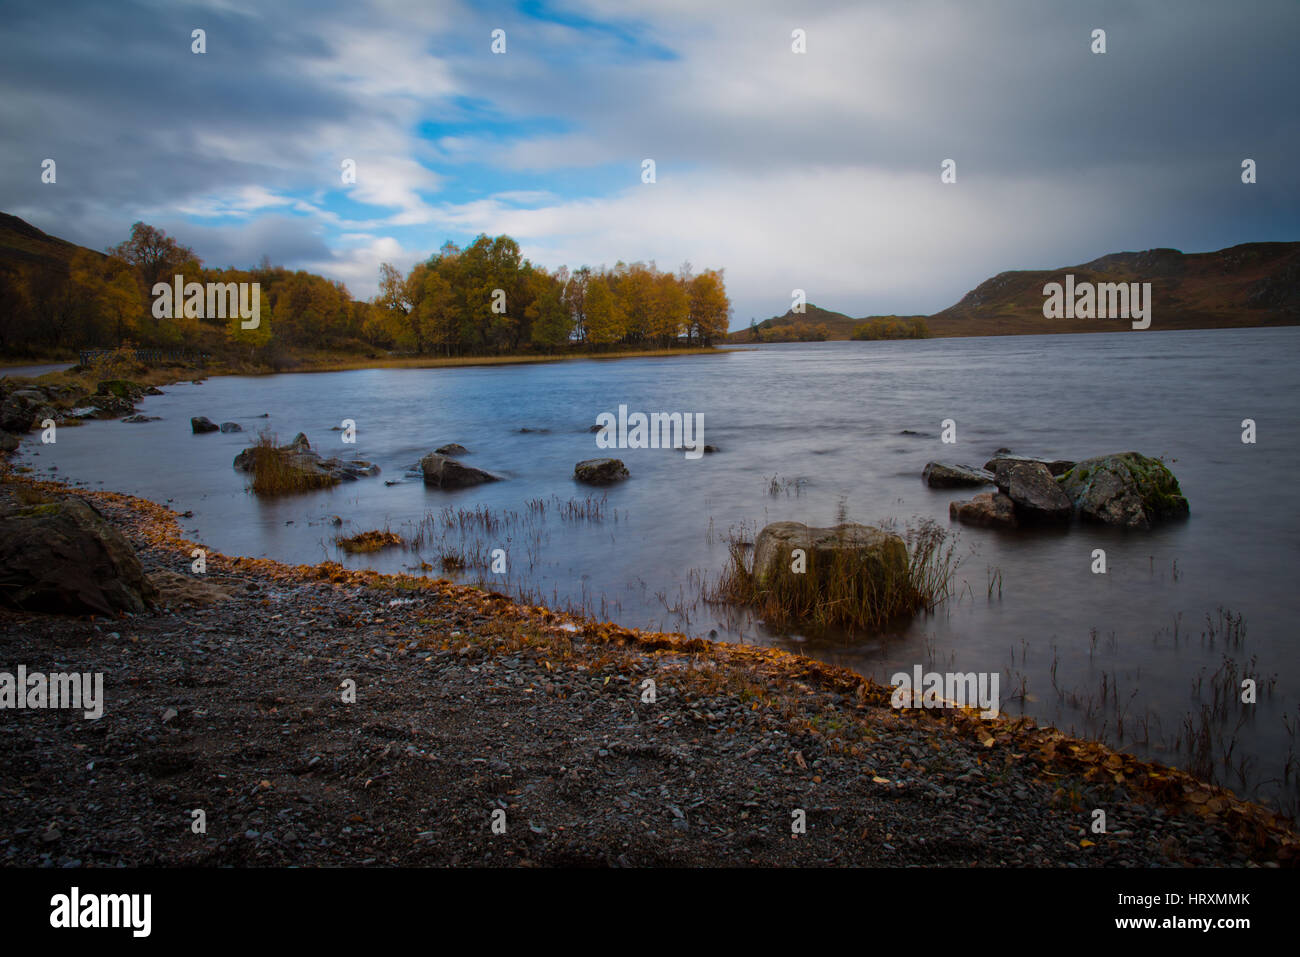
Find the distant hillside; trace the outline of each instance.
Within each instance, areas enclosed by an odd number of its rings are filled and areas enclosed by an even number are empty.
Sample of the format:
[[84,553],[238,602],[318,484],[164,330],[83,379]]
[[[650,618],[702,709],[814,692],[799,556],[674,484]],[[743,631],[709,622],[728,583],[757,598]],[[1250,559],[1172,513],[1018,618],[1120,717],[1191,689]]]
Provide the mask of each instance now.
[[[765,319],[755,325],[763,342],[814,341],[824,339],[848,339],[854,328],[860,321],[841,313],[824,309],[808,302],[802,315],[789,310],[783,315]],[[754,327],[747,327],[729,334],[729,341],[741,343],[754,341]]]
[[22,265],[50,265],[59,264],[64,266],[81,247],[73,243],[47,234],[18,217],[5,213],[0,213],[0,269],[12,270]]
[[1166,248],[1111,254],[1081,265],[1045,270],[1003,272],[979,285],[956,304],[926,319],[933,336],[1063,333],[1130,330],[1128,321],[1112,319],[1051,319],[1043,317],[1044,284],[1063,281],[1066,273],[1074,275],[1074,282],[1150,282],[1153,303],[1151,329],[1183,329],[1300,324],[1300,243],[1248,243],[1209,253],[1186,254]]

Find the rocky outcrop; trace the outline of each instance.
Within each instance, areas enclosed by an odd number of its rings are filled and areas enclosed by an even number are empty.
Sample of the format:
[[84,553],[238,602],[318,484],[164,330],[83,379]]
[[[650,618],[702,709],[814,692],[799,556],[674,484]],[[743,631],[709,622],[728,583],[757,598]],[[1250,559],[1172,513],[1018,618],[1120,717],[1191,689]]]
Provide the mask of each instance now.
[[1016,516],[1020,521],[1027,524],[1068,522],[1072,517],[1073,509],[1071,499],[1063,490],[1044,463],[1036,461],[1005,461],[998,466],[995,479],[1000,494],[1006,496],[1013,504]]
[[211,433],[220,431],[220,427],[205,416],[191,417],[191,425],[193,434],[200,434]]
[[610,458],[596,458],[576,463],[574,469],[574,478],[578,481],[590,484],[607,484],[626,479],[631,475],[622,460]]
[[1137,529],[1148,529],[1158,521],[1186,517],[1190,508],[1174,475],[1161,461],[1133,452],[1125,452],[1081,461],[1059,478],[1061,488],[1069,497],[1081,520]]
[[120,611],[141,612],[156,599],[157,590],[147,578],[130,544],[93,507],[78,499],[68,499],[58,502],[13,509],[0,515],[0,602],[22,609],[78,614],[113,614]]
[[925,466],[922,476],[924,482],[932,488],[976,487],[993,483],[993,477],[991,472],[965,465],[958,465],[930,462]]
[[499,480],[497,476],[480,469],[464,465],[438,452],[432,452],[420,460],[420,470],[426,485],[445,490],[471,486]]
[[1007,528],[1016,528],[1019,524],[1012,499],[1000,492],[986,492],[975,495],[970,501],[949,503],[950,518],[965,524],[980,527]]
[[848,568],[870,577],[883,591],[908,570],[908,555],[906,545],[900,537],[875,527],[850,522],[827,528],[811,527],[801,523],[785,521],[769,524],[759,533],[754,546],[753,573],[759,585],[766,585],[776,577],[791,573],[794,549],[802,549],[806,563],[805,574],[812,575],[820,586]]
[[25,433],[35,425],[47,419],[57,419],[56,413],[44,392],[34,389],[21,389],[8,394],[0,405],[0,430],[16,433]]

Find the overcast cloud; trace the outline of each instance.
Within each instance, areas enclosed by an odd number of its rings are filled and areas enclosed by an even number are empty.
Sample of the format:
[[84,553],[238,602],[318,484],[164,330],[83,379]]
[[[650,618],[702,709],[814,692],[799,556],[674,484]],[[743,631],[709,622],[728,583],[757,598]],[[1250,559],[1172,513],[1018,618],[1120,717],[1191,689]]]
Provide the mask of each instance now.
[[[169,230],[213,265],[249,265],[262,258],[342,279],[358,298],[373,295],[380,261],[408,267],[451,239],[509,232],[533,261],[548,267],[655,259],[661,267],[725,267],[737,326],[787,310],[796,286],[818,305],[856,315],[939,311],[996,271],[1080,263],[1109,252],[1166,246],[1197,252],[1250,241],[1299,239],[1297,67],[1300,3],[1274,2],[1041,3],[1025,2],[812,3],[792,14],[789,3],[613,0],[542,3],[126,3],[5,4],[0,42],[0,207],[53,234],[100,249],[121,240],[140,218]],[[1258,163],[1258,184],[1242,185],[1239,165],[1248,156]],[[41,160],[57,161],[57,184],[41,184]],[[340,162],[356,160],[357,184],[340,183]],[[957,162],[957,184],[940,184],[940,163]],[[791,53],[791,30],[806,30],[807,54]],[[1106,30],[1106,54],[1089,51],[1094,27]],[[507,54],[489,52],[495,28],[506,30]],[[194,28],[206,30],[207,53],[190,52]],[[640,182],[644,158],[657,162],[657,183]]]

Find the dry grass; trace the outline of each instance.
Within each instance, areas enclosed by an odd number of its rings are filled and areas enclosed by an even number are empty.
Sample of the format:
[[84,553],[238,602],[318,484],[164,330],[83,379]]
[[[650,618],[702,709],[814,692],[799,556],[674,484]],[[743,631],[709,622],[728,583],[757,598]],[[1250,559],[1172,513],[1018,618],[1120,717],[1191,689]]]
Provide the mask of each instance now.
[[276,436],[268,431],[261,431],[252,444],[253,459],[250,471],[252,477],[251,490],[257,494],[270,496],[316,490],[334,485],[337,481],[329,476],[304,470],[295,466],[289,461],[292,454],[278,447]]
[[351,554],[376,552],[385,548],[403,545],[403,539],[397,534],[388,530],[371,530],[348,537],[339,537],[335,539],[336,544],[346,552]]
[[923,609],[928,611],[951,595],[951,585],[957,562],[954,558],[955,544],[946,528],[928,519],[908,528],[904,537],[910,558],[906,567],[891,566],[872,553],[847,548],[836,550],[828,566],[818,567],[815,552],[808,552],[806,572],[794,574],[785,563],[778,564],[766,582],[760,583],[753,567],[753,547],[734,534],[729,541],[729,563],[711,599],[750,606],[770,624],[780,628],[796,624],[854,629],[879,630],[895,620]]

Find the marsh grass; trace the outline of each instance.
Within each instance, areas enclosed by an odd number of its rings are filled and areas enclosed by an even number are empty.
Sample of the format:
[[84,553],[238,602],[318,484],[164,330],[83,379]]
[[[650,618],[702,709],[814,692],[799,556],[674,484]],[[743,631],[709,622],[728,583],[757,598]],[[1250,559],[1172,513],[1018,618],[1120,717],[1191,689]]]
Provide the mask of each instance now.
[[956,567],[955,540],[946,528],[927,518],[908,526],[904,538],[909,557],[905,567],[883,561],[877,553],[849,548],[836,549],[828,562],[809,550],[806,573],[793,573],[786,563],[777,563],[763,583],[753,568],[754,549],[741,535],[733,534],[728,542],[728,564],[709,599],[749,606],[772,626],[783,627],[795,624],[848,629],[880,630],[894,620],[924,610],[929,611],[950,596]]
[[367,531],[348,537],[339,537],[335,539],[336,544],[346,552],[350,554],[375,552],[390,547],[400,546],[404,543],[402,537],[388,529]]
[[254,494],[272,496],[309,491],[331,486],[337,482],[328,475],[305,470],[294,465],[290,460],[292,453],[279,447],[274,433],[264,430],[257,435],[251,445],[252,457],[250,472],[252,479],[250,487]]

